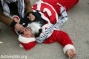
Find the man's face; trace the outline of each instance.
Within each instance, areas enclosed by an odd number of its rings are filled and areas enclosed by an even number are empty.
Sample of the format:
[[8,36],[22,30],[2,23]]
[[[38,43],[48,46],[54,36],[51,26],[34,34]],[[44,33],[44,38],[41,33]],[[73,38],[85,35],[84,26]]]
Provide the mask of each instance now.
[[34,37],[34,35],[31,30],[30,28],[25,28],[23,33],[22,36],[27,38]]

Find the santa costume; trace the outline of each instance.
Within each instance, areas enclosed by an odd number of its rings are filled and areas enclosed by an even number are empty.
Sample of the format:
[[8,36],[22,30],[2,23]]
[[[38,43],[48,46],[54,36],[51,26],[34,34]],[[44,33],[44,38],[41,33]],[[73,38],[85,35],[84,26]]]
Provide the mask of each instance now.
[[[40,20],[45,20],[46,22],[44,25],[43,23],[41,27],[40,23],[33,22],[29,23],[25,23],[23,20],[21,24],[24,25],[26,26],[24,27],[32,27],[30,28],[34,31],[32,31],[35,35],[35,33],[39,33],[39,29],[43,29],[42,30],[39,35],[40,36],[38,36],[35,38],[25,38],[20,35],[19,36],[19,41],[20,41],[22,46],[27,50],[29,50],[37,44],[35,43],[45,43],[49,44],[54,42],[58,42],[59,43],[64,47],[63,50],[65,54],[67,50],[70,49],[75,49],[71,40],[67,33],[64,32],[58,29],[58,27],[59,27],[65,23],[67,21],[68,17],[66,11],[67,11],[76,4],[78,3],[78,0],[41,0],[39,1],[35,4],[32,6],[34,12],[38,12],[41,16],[42,19]],[[36,29],[38,30],[34,30],[34,28]],[[30,44],[31,43],[33,44]]]

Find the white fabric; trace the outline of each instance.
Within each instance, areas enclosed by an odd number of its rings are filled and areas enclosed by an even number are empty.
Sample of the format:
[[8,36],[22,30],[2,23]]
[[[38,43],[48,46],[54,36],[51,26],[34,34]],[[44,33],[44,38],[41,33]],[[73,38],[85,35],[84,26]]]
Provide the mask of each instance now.
[[[54,8],[53,7],[53,6],[46,2],[44,2],[40,0],[37,2],[37,10],[41,11],[40,10],[41,6],[42,3],[47,5],[51,7],[54,11],[56,15],[56,19],[58,23],[58,15]],[[47,12],[49,11],[47,10],[46,10]],[[42,18],[44,19],[43,16]],[[49,13],[48,14],[49,16]],[[48,18],[48,20],[49,20],[49,19]]]
[[18,10],[20,17],[24,18],[22,17],[24,17],[25,5],[24,0],[18,0]]
[[30,27],[32,31],[33,34],[38,33],[39,33],[39,29],[41,29],[41,24],[38,22],[33,22],[27,25],[29,26],[26,27]]
[[19,47],[23,48],[22,44],[20,44]]
[[[3,7],[4,12],[3,12],[7,16],[11,18],[12,17],[12,15],[10,15],[10,9],[9,9],[9,6],[7,5],[7,3],[16,2],[16,0],[1,0],[1,3]],[[25,8],[25,5],[24,5],[24,0],[18,0],[18,12],[21,18],[22,17],[23,18],[24,17],[24,8]],[[6,2],[7,2],[7,3]]]
[[10,14],[9,6],[6,4],[5,0],[1,0],[1,3],[3,7],[4,12],[3,12],[6,16],[11,17]]
[[76,50],[75,49],[74,46],[70,44],[67,44],[63,49],[63,50],[66,55],[67,50],[72,49]]
[[44,8],[43,12],[47,12],[48,16],[51,16],[52,14],[48,8]]
[[14,2],[16,2],[16,0],[4,0],[9,3]]
[[24,37],[20,35],[19,36],[18,40],[23,43],[28,43],[32,42],[36,40],[34,37],[28,38]]

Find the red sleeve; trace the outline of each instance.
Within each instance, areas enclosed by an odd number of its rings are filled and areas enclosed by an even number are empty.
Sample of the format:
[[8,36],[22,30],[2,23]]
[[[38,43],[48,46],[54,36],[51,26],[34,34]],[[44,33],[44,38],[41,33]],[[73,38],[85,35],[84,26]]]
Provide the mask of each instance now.
[[74,45],[73,44],[68,34],[65,32],[57,30],[54,30],[54,31],[50,37],[46,40],[45,41],[44,43],[50,43],[57,42],[63,46],[63,47],[67,45],[68,44]]

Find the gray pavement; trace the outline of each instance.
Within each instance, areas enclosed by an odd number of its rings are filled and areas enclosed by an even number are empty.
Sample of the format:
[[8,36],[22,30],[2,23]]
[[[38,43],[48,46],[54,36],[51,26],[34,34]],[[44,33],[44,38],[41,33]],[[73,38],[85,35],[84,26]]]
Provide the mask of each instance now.
[[[19,43],[17,39],[17,35],[15,34],[14,33],[11,28],[1,23],[0,24],[0,30],[1,28],[0,35],[0,57],[3,57],[1,58],[0,59],[25,59],[27,56],[27,59],[68,59],[68,58],[64,53],[63,55],[62,46],[57,43],[47,44],[38,44],[32,49],[28,51],[26,51],[23,49],[19,47]],[[68,12],[69,19],[68,20],[62,27],[61,29],[67,32],[70,36],[73,41],[74,45],[76,49],[77,54],[75,58],[73,59],[89,59],[89,0],[80,0],[79,3],[70,10]],[[34,4],[36,0],[31,0],[32,4]],[[13,58],[9,58],[10,56],[15,57]],[[6,57],[8,58],[5,58]]]

